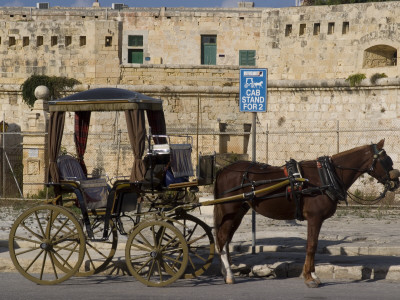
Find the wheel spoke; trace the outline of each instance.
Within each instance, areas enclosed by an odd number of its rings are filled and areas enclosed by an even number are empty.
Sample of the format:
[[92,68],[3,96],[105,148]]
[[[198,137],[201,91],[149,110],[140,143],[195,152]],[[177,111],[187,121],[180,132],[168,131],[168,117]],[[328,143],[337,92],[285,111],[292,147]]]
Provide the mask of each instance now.
[[[133,230],[128,238],[126,249],[126,258],[128,269],[133,276],[141,282],[149,286],[165,286],[175,281],[183,275],[188,261],[188,250],[185,239],[178,229],[176,229],[172,224],[162,221],[155,220],[139,223]],[[154,241],[154,245],[150,245],[149,240]]]
[[[83,260],[85,253],[85,239],[83,231],[80,224],[73,214],[63,207],[52,205],[41,205],[32,208],[22,213],[16,220],[10,230],[9,245],[10,256],[16,268],[23,276],[32,281],[39,284],[57,284],[73,276],[78,270]],[[19,246],[23,248],[17,248],[17,242],[25,242]]]

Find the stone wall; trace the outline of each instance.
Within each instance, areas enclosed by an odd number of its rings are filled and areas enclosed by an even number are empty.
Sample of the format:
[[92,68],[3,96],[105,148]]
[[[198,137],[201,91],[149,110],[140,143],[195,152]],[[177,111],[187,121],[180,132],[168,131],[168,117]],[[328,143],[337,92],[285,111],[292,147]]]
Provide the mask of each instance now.
[[[70,9],[58,8],[43,10],[28,8],[0,8],[0,52],[2,56],[0,83],[20,83],[32,74],[45,74],[78,78],[85,84],[123,84],[123,75],[128,72],[132,78],[141,76],[140,69],[158,65],[166,67],[157,70],[164,81],[168,81],[170,67],[195,68],[201,66],[201,35],[216,35],[216,65],[223,70],[239,66],[239,50],[256,50],[255,67],[268,68],[270,80],[317,80],[343,78],[355,73],[365,73],[368,77],[377,72],[393,77],[398,75],[397,52],[399,46],[398,29],[400,10],[400,2],[386,2],[346,5],[278,8],[234,8],[230,9],[206,8],[131,8],[118,11],[107,8]],[[129,35],[143,35],[143,65],[128,63]],[[200,81],[198,85],[210,85]],[[225,78],[231,81],[236,76]]]
[[[0,112],[4,112],[11,131],[26,131],[31,110],[21,99],[20,84],[32,74],[74,77],[82,82],[73,92],[104,86],[113,86],[130,89],[163,99],[167,124],[172,128],[196,133],[197,123],[205,131],[219,133],[222,127],[229,131],[241,132],[251,124],[251,114],[240,113],[238,105],[239,75],[239,50],[256,50],[256,65],[251,67],[268,68],[268,98],[267,113],[258,113],[258,160],[280,165],[289,158],[312,159],[319,155],[330,154],[386,137],[387,149],[397,164],[400,160],[397,147],[399,123],[398,104],[400,82],[398,78],[397,51],[399,46],[400,2],[385,2],[349,5],[281,8],[192,9],[186,8],[132,8],[119,11],[104,8],[76,9],[56,8],[48,10],[39,10],[28,8],[0,8]],[[114,114],[93,118],[92,128],[111,137],[108,142],[98,139],[96,147],[88,148],[88,156],[94,157],[90,168],[115,169],[115,160],[103,157],[117,157],[126,162],[123,168],[129,168],[131,154],[128,148],[117,154],[115,134],[124,127],[124,118]],[[205,136],[198,143],[206,149],[221,152],[251,152],[245,136],[223,135]],[[217,35],[216,65],[201,65],[201,35]],[[143,35],[143,64],[128,63],[127,53],[129,46],[128,35]],[[350,87],[345,78],[356,73],[364,73],[367,77],[359,87]],[[369,79],[374,73],[384,73],[389,77],[372,84]],[[67,131],[72,129],[72,115],[67,115]],[[362,133],[352,131],[363,129],[368,130]]]

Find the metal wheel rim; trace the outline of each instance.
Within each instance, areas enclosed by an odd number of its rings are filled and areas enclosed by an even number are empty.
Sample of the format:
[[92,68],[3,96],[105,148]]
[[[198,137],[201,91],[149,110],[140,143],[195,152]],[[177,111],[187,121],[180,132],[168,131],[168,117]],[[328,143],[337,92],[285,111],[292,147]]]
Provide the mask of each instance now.
[[168,285],[174,282],[184,274],[188,260],[188,248],[185,239],[178,229],[167,222],[155,220],[141,223],[133,230],[129,236],[126,246],[126,261],[129,272],[138,280],[148,286],[160,287]]
[[[109,229],[110,230],[109,237],[110,240],[102,242],[94,242],[88,239],[85,232],[86,242],[85,253],[83,261],[78,271],[75,276],[81,277],[88,276],[99,273],[105,270],[114,257],[118,244],[118,233],[116,227],[110,218]],[[92,218],[91,223],[95,239],[100,239],[103,237],[104,225],[104,221],[96,218]],[[99,260],[101,262],[99,265]]]
[[49,285],[57,284],[66,280],[75,274],[79,268],[83,260],[85,251],[85,237],[79,222],[73,214],[63,207],[51,205],[42,205],[30,209],[21,214],[16,220],[11,229],[9,239],[9,250],[12,261],[17,270],[26,278],[38,284]]
[[212,264],[215,253],[215,243],[211,228],[206,223],[194,216],[188,214],[175,216],[175,220],[180,221],[173,224],[182,232],[188,245],[189,256],[188,257],[188,265],[183,276],[186,279],[190,279],[195,278],[203,274]]

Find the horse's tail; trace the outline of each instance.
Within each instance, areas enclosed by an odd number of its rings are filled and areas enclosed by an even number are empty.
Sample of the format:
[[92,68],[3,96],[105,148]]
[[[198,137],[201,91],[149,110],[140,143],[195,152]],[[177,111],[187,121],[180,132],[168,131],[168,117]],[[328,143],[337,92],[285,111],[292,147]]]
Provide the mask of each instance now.
[[[213,216],[214,222],[214,231],[216,242],[217,249],[220,253],[222,248],[219,242],[219,231],[221,223],[222,215],[221,205],[214,205],[214,212]],[[214,200],[218,199],[219,195],[218,182],[218,178],[222,170],[219,170],[216,175],[216,177],[214,187]]]

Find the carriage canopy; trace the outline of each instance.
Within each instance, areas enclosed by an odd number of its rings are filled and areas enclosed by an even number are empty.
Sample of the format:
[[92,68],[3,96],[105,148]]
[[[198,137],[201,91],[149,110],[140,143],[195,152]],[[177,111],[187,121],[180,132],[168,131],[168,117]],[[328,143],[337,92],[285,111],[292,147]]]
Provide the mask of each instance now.
[[87,141],[91,112],[94,111],[124,111],[126,119],[128,133],[135,160],[132,167],[130,181],[134,182],[142,180],[146,170],[142,159],[145,149],[146,132],[145,119],[145,111],[153,135],[165,135],[166,131],[165,120],[162,105],[162,100],[150,97],[140,93],[124,89],[114,88],[97,88],[74,94],[57,100],[49,101],[50,120],[49,123],[49,141],[48,145],[49,161],[49,165],[48,182],[59,183],[59,172],[56,161],[60,150],[64,127],[65,119],[65,112],[75,112],[75,116],[74,137],[77,157],[81,165],[83,170],[87,173],[84,157]]

